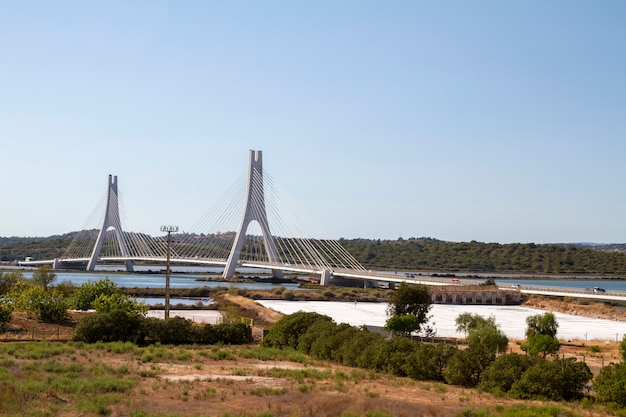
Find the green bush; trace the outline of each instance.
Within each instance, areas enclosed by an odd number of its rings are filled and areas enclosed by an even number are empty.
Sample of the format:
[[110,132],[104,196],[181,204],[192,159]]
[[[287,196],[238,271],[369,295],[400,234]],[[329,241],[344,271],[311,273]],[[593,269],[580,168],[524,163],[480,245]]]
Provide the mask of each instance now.
[[336,358],[341,361],[344,365],[350,366],[354,366],[367,369],[371,368],[374,356],[374,353],[376,345],[384,340],[384,336],[378,333],[371,332],[365,329],[361,329],[361,330],[353,334],[351,338],[345,341],[345,343],[341,344],[336,354]]
[[163,344],[188,344],[197,342],[199,338],[199,333],[192,321],[178,316],[174,316],[164,320],[154,319],[144,321],[145,336],[153,342],[159,342]]
[[115,310],[105,313],[95,313],[82,318],[77,325],[74,335],[74,340],[89,343],[94,343],[100,341],[104,342],[123,341],[128,341],[137,342],[143,339],[144,323],[144,318],[140,315],[121,310]]
[[503,355],[499,357],[486,368],[481,374],[478,388],[491,392],[508,392],[511,388],[513,384],[521,379],[525,371],[529,369],[533,365],[533,360],[527,356],[513,353]]
[[11,321],[12,317],[13,308],[11,305],[0,303],[0,327],[4,326],[5,325]]
[[595,379],[593,386],[596,392],[596,396],[597,400],[603,402],[614,403],[623,408],[626,407],[626,363],[621,363],[619,364],[613,364],[603,368]]
[[371,368],[379,371],[399,376],[407,376],[406,369],[407,361],[414,352],[418,351],[418,343],[410,338],[399,336],[388,339],[384,339],[375,345],[373,352],[373,360],[371,364]]
[[94,309],[94,301],[101,295],[109,296],[120,291],[115,283],[111,281],[107,276],[106,278],[95,282],[89,281],[83,284],[75,290],[71,297],[71,304],[73,309],[86,311],[87,310]]
[[267,335],[263,338],[262,345],[266,347],[290,348],[297,349],[300,337],[318,320],[333,321],[330,317],[316,313],[306,312],[301,311],[283,317],[271,328]]
[[20,282],[13,286],[12,290],[7,298],[12,302],[15,309],[24,311],[30,315],[37,316],[44,321],[62,321],[68,319],[69,300],[60,292],[55,290],[51,290],[40,285],[31,285],[25,282]]
[[405,370],[406,374],[411,378],[418,380],[427,380],[445,382],[444,371],[447,366],[448,361],[458,350],[456,346],[442,343],[434,345],[421,343],[418,347],[407,359]]
[[243,344],[250,343],[252,340],[251,328],[243,323],[222,323],[212,326],[207,324],[205,327],[212,327],[217,339],[214,343],[233,344]]
[[523,374],[521,379],[512,384],[510,393],[517,398],[526,399],[542,399],[559,401],[563,399],[567,401],[580,398],[584,395],[587,388],[587,384],[592,378],[592,374],[588,366],[582,362],[577,362],[575,358],[570,358],[562,359],[556,358],[553,360],[547,360],[541,359],[536,362]]

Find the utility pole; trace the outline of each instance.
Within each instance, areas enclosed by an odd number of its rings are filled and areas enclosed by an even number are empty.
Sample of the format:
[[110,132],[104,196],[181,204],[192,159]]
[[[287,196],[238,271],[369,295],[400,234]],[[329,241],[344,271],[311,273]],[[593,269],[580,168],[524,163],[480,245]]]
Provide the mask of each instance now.
[[170,265],[171,243],[171,233],[175,233],[178,232],[178,226],[168,226],[164,225],[160,227],[162,232],[167,232],[167,243],[166,266],[166,271],[165,294],[165,306],[164,319],[169,319],[170,314]]

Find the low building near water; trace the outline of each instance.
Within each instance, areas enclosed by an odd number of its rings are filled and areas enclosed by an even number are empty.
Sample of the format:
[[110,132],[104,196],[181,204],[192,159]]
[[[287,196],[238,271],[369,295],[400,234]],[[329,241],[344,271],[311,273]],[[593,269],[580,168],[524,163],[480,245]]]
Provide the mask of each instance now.
[[450,286],[430,287],[433,304],[470,304],[493,305],[517,305],[521,304],[521,295],[520,291],[512,290],[502,290],[495,286],[490,286],[448,285]]

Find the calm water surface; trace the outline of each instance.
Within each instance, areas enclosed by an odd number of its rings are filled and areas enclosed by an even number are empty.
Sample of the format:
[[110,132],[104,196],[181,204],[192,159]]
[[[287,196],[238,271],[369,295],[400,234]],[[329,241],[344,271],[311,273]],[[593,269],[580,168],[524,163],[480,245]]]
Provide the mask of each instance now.
[[[89,281],[97,281],[107,277],[119,287],[130,288],[165,288],[165,273],[126,273],[118,267],[97,267],[96,271],[90,272],[79,271],[73,272],[60,271],[56,273],[57,277],[56,284],[63,282],[69,282],[77,286]],[[294,290],[298,289],[298,284],[278,284],[251,282],[200,281],[209,277],[215,277],[221,274],[222,268],[193,267],[175,268],[170,275],[170,288],[229,287],[257,290],[271,289],[280,286]],[[510,286],[514,284],[534,286],[561,287],[586,289],[598,286],[607,290],[626,291],[626,280],[574,277],[555,278],[549,279],[540,277],[535,279],[501,275],[502,279],[495,278],[497,284],[503,286]],[[247,275],[254,276],[269,272],[255,269],[239,270],[239,272]],[[25,277],[31,277],[33,269],[23,271]],[[136,267],[136,270],[147,272],[149,267]]]

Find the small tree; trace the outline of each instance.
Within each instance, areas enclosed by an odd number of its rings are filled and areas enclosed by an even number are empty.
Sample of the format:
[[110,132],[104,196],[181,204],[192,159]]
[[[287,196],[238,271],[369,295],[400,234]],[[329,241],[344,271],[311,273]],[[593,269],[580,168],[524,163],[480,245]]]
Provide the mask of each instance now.
[[535,334],[547,335],[555,339],[559,326],[555,316],[552,312],[545,312],[547,313],[534,315],[526,318],[527,327],[526,332],[526,336],[527,338]]
[[469,315],[465,313],[456,318],[458,329],[467,329],[467,334],[466,341],[468,345],[467,349],[458,351],[450,360],[444,374],[446,381],[451,384],[467,386],[474,386],[478,383],[482,373],[495,359],[498,352],[505,352],[508,345],[508,339],[495,323],[495,319],[491,317],[487,319],[478,315]]
[[18,283],[11,292],[8,297],[11,301],[16,309],[25,311],[28,315],[37,315],[41,320],[48,321],[61,321],[68,319],[68,313],[69,303],[66,297],[61,293],[55,290],[51,291],[40,285],[26,285]]
[[527,352],[531,355],[535,356],[541,353],[544,358],[549,354],[557,353],[560,348],[560,343],[556,337],[558,327],[558,323],[554,314],[550,312],[545,312],[547,313],[530,316],[526,318],[527,327],[526,332],[527,340],[520,346],[522,350]]
[[12,318],[13,307],[11,305],[5,304],[2,302],[0,302],[0,327],[4,326],[10,322]]
[[141,316],[145,316],[149,308],[148,306],[143,303],[139,302],[133,297],[127,295],[120,292],[116,292],[110,295],[100,294],[93,302],[93,307],[97,313],[109,313],[113,311],[122,311]]
[[626,407],[626,363],[622,363],[618,364],[613,364],[602,368],[598,376],[595,378],[593,387],[596,392],[596,396],[597,400],[603,402],[614,403],[621,407]]
[[464,333],[467,336],[471,330],[476,328],[481,325],[485,325],[489,324],[495,326],[495,317],[493,316],[486,318],[478,314],[472,313],[461,313],[455,320],[457,327],[457,331]]
[[52,267],[48,265],[44,265],[33,272],[31,280],[34,285],[39,285],[44,288],[48,288],[56,279],[56,273],[53,272]]
[[448,361],[459,350],[456,346],[444,343],[434,344],[421,343],[418,348],[407,360],[405,366],[405,373],[411,378],[419,380],[441,381],[445,381],[444,372],[448,365]]
[[500,356],[484,370],[480,377],[480,382],[478,387],[487,391],[495,393],[499,392],[508,392],[516,381],[520,380],[525,371],[533,364],[533,360],[529,356],[512,353]]
[[295,313],[282,317],[269,331],[262,341],[262,345],[267,347],[286,348],[298,349],[299,341],[300,337],[305,334],[314,323],[320,320],[327,321],[333,321],[329,316],[316,313],[299,311]]
[[9,293],[13,286],[18,282],[24,279],[22,272],[21,271],[1,272],[0,270],[0,296]]
[[[432,306],[432,299],[430,291],[427,286],[419,284],[410,284],[402,283],[393,293],[387,309],[388,319],[385,326],[386,329],[404,334],[409,334],[412,332],[420,332],[424,327],[430,318],[428,314]],[[415,318],[397,318],[397,316],[412,316]]]
[[94,308],[93,302],[101,295],[109,296],[116,293],[120,292],[120,291],[116,284],[107,277],[105,279],[93,282],[88,280],[75,290],[71,297],[71,304],[74,309],[86,311]]
[[546,358],[547,354],[553,354],[559,351],[560,347],[560,342],[556,339],[547,335],[541,334],[533,334],[525,341],[521,343],[520,348],[527,353],[532,356],[536,356],[542,354],[543,358]]
[[563,400],[568,401],[582,397],[586,391],[588,382],[592,379],[592,374],[588,366],[582,362],[577,362],[575,358],[570,358],[562,359],[556,358],[553,360],[547,360],[541,359],[533,365],[523,374],[521,379],[513,384],[510,392],[513,396],[524,399],[542,399],[558,401]]
[[420,329],[421,325],[418,317],[411,315],[394,315],[389,318],[386,322],[382,330],[393,332],[391,333],[401,335],[406,337],[410,336],[411,332],[415,331],[416,329]]

